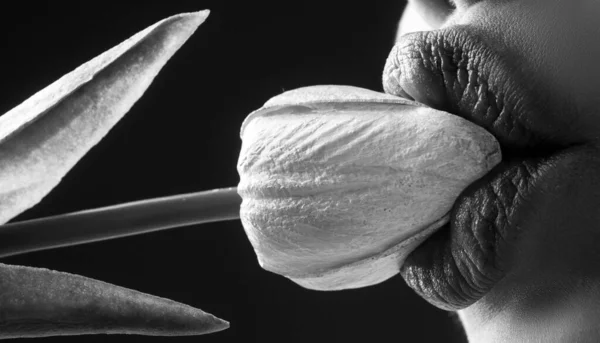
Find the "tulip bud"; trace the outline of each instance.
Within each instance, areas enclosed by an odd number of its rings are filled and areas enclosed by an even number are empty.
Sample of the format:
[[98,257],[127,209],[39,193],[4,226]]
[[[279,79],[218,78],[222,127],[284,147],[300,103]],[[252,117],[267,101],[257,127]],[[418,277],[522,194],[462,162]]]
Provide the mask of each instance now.
[[462,118],[393,96],[349,86],[314,86],[286,92],[271,99],[264,106],[247,117],[241,128],[242,147],[237,167],[241,179],[237,190],[243,200],[240,215],[244,228],[263,268],[285,276],[306,288],[321,290],[335,290],[362,287],[379,283],[398,273],[406,256],[438,228],[448,222],[450,209],[461,191],[501,161],[500,146],[493,136],[482,128]]

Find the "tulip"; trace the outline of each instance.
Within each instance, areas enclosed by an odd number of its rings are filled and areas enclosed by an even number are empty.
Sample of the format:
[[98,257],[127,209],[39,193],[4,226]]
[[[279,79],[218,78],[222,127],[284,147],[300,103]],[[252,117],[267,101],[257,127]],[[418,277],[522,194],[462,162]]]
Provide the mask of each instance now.
[[268,101],[264,107],[250,114],[243,123],[241,131],[242,147],[237,167],[240,177],[238,191],[243,200],[240,214],[242,223],[263,268],[282,275],[307,288],[319,290],[336,290],[363,287],[379,283],[397,274],[406,256],[436,230],[448,222],[450,209],[461,191],[501,161],[500,146],[494,137],[481,127],[454,115],[432,109],[417,103],[389,95],[349,86],[314,86],[286,92]]

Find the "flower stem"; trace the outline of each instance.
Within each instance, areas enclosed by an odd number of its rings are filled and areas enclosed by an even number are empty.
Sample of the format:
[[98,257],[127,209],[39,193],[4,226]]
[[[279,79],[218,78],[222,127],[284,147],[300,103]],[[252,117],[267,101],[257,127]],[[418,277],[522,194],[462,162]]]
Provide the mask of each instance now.
[[197,224],[238,219],[241,199],[233,187],[145,200],[37,219],[20,222],[10,223],[0,226],[0,257],[4,257],[36,251],[106,240]]

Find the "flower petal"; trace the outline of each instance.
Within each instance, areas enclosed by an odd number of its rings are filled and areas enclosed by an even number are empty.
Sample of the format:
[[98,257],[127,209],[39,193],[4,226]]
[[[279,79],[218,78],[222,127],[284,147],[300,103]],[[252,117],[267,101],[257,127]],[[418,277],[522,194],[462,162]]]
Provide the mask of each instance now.
[[86,153],[103,138],[143,94],[163,66],[208,16],[209,10],[172,16],[157,23],[138,33],[127,40],[74,70],[0,117],[0,224],[4,223],[37,203],[57,185],[61,179]]

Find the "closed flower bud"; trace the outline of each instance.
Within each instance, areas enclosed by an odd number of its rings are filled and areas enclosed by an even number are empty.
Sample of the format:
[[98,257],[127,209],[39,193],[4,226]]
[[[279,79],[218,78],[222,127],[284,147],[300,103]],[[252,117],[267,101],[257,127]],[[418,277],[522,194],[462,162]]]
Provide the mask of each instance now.
[[263,268],[282,275],[307,288],[321,290],[334,290],[363,287],[381,282],[398,273],[405,257],[437,229],[448,222],[450,209],[461,191],[501,161],[500,146],[493,136],[482,128],[457,116],[435,110],[413,102],[389,95],[349,86],[314,86],[286,92],[269,100],[264,107],[247,116],[241,128],[242,147],[237,167],[241,178],[238,191],[243,200],[240,216],[245,230]]

